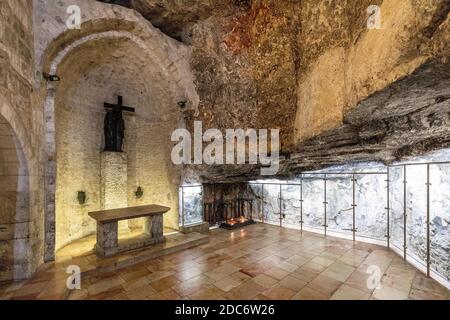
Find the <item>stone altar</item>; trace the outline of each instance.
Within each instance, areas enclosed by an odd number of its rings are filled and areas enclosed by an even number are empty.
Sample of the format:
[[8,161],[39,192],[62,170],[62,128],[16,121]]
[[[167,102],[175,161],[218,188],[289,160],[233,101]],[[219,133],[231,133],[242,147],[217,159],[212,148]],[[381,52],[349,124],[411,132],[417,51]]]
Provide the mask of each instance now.
[[[115,255],[122,252],[136,249],[166,241],[163,235],[163,215],[168,212],[170,208],[157,205],[149,205],[147,206],[131,207],[127,208],[106,210],[92,212],[88,213],[90,217],[97,221],[97,242],[95,246],[95,251],[99,257],[107,257]],[[120,242],[118,236],[118,222],[137,218],[145,218],[144,233],[140,236],[126,241]]]

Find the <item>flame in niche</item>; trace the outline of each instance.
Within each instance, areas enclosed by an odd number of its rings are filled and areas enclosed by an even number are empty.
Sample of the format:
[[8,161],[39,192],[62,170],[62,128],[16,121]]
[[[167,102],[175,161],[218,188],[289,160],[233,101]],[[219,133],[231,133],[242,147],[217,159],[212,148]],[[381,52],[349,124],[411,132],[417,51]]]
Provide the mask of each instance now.
[[242,216],[238,218],[232,218],[227,220],[226,223],[231,226],[233,226],[237,224],[242,224],[248,221],[250,221],[244,216]]

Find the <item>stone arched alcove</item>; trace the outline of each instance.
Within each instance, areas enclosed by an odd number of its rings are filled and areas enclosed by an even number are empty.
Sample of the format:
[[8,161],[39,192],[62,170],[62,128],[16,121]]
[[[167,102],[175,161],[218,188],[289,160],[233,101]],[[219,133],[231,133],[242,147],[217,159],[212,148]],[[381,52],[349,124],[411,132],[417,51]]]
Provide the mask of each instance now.
[[[100,209],[98,197],[99,188],[98,165],[98,161],[103,145],[102,130],[104,113],[103,102],[114,103],[118,95],[124,96],[124,103],[137,108],[136,116],[126,116],[127,132],[125,152],[130,156],[128,193],[129,205],[157,202],[171,206],[173,211],[167,221],[167,225],[174,228],[178,225],[176,187],[179,182],[179,173],[173,169],[170,159],[170,132],[182,124],[182,115],[177,106],[177,101],[188,101],[188,109],[195,111],[198,99],[189,69],[189,49],[176,41],[165,36],[147,22],[133,16],[132,22],[124,17],[120,20],[115,17],[86,21],[79,30],[64,30],[51,41],[43,54],[39,69],[50,74],[57,74],[62,78],[59,84],[49,83],[45,89],[47,93],[45,104],[45,125],[47,150],[46,173],[46,238],[45,261],[54,260],[55,249],[94,231],[94,226],[87,216],[87,212]],[[90,206],[81,206],[77,203],[76,192],[87,188]],[[133,193],[141,185],[145,192],[144,198],[136,200]],[[65,225],[72,230],[63,230],[63,238],[58,238],[58,229]],[[80,129],[76,124],[83,123],[83,118],[89,120],[87,126]],[[59,199],[68,206],[58,206]],[[76,215],[76,222],[70,221]],[[81,165],[75,165],[77,159]]]

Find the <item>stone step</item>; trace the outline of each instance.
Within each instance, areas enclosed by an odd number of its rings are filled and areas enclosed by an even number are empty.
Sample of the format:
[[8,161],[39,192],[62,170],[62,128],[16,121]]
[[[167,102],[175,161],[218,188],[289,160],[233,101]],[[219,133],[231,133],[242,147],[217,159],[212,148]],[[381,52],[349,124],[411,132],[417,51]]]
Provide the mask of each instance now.
[[99,275],[124,268],[163,256],[171,254],[197,246],[207,243],[209,241],[207,235],[202,234],[194,232],[196,233],[183,234],[179,233],[166,236],[166,242],[158,244],[148,247],[131,251],[112,257],[104,259],[97,258],[97,262],[91,269],[82,271],[82,276]]
[[[103,274],[115,271],[132,266],[137,264],[181,251],[204,244],[209,243],[209,236],[195,232],[187,234],[178,233],[166,236],[166,242],[158,244],[148,247],[132,251],[112,257],[104,259],[98,258],[89,269],[82,270],[81,278],[92,276],[99,276]],[[66,288],[64,294],[62,295],[63,299],[68,299],[72,291]]]

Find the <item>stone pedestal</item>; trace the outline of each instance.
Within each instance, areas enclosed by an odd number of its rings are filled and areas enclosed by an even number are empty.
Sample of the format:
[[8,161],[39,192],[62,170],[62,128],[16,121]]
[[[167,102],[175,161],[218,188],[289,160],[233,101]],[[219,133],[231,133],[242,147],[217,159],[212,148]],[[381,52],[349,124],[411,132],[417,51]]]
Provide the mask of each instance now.
[[185,234],[197,232],[195,233],[208,234],[209,234],[210,228],[210,224],[207,222],[203,222],[197,224],[181,227],[180,228],[180,232]]
[[[128,173],[127,158],[127,153],[109,152],[103,152],[101,155],[101,201],[102,209],[105,210],[128,207],[127,180]],[[118,227],[119,231],[129,231],[129,226],[128,221],[120,221]]]
[[101,256],[107,256],[115,254],[117,252],[118,244],[118,221],[107,223],[97,223],[97,237],[96,252]]
[[159,238],[157,239],[163,238],[163,215],[147,217],[145,217],[144,229],[144,233],[152,238]]

